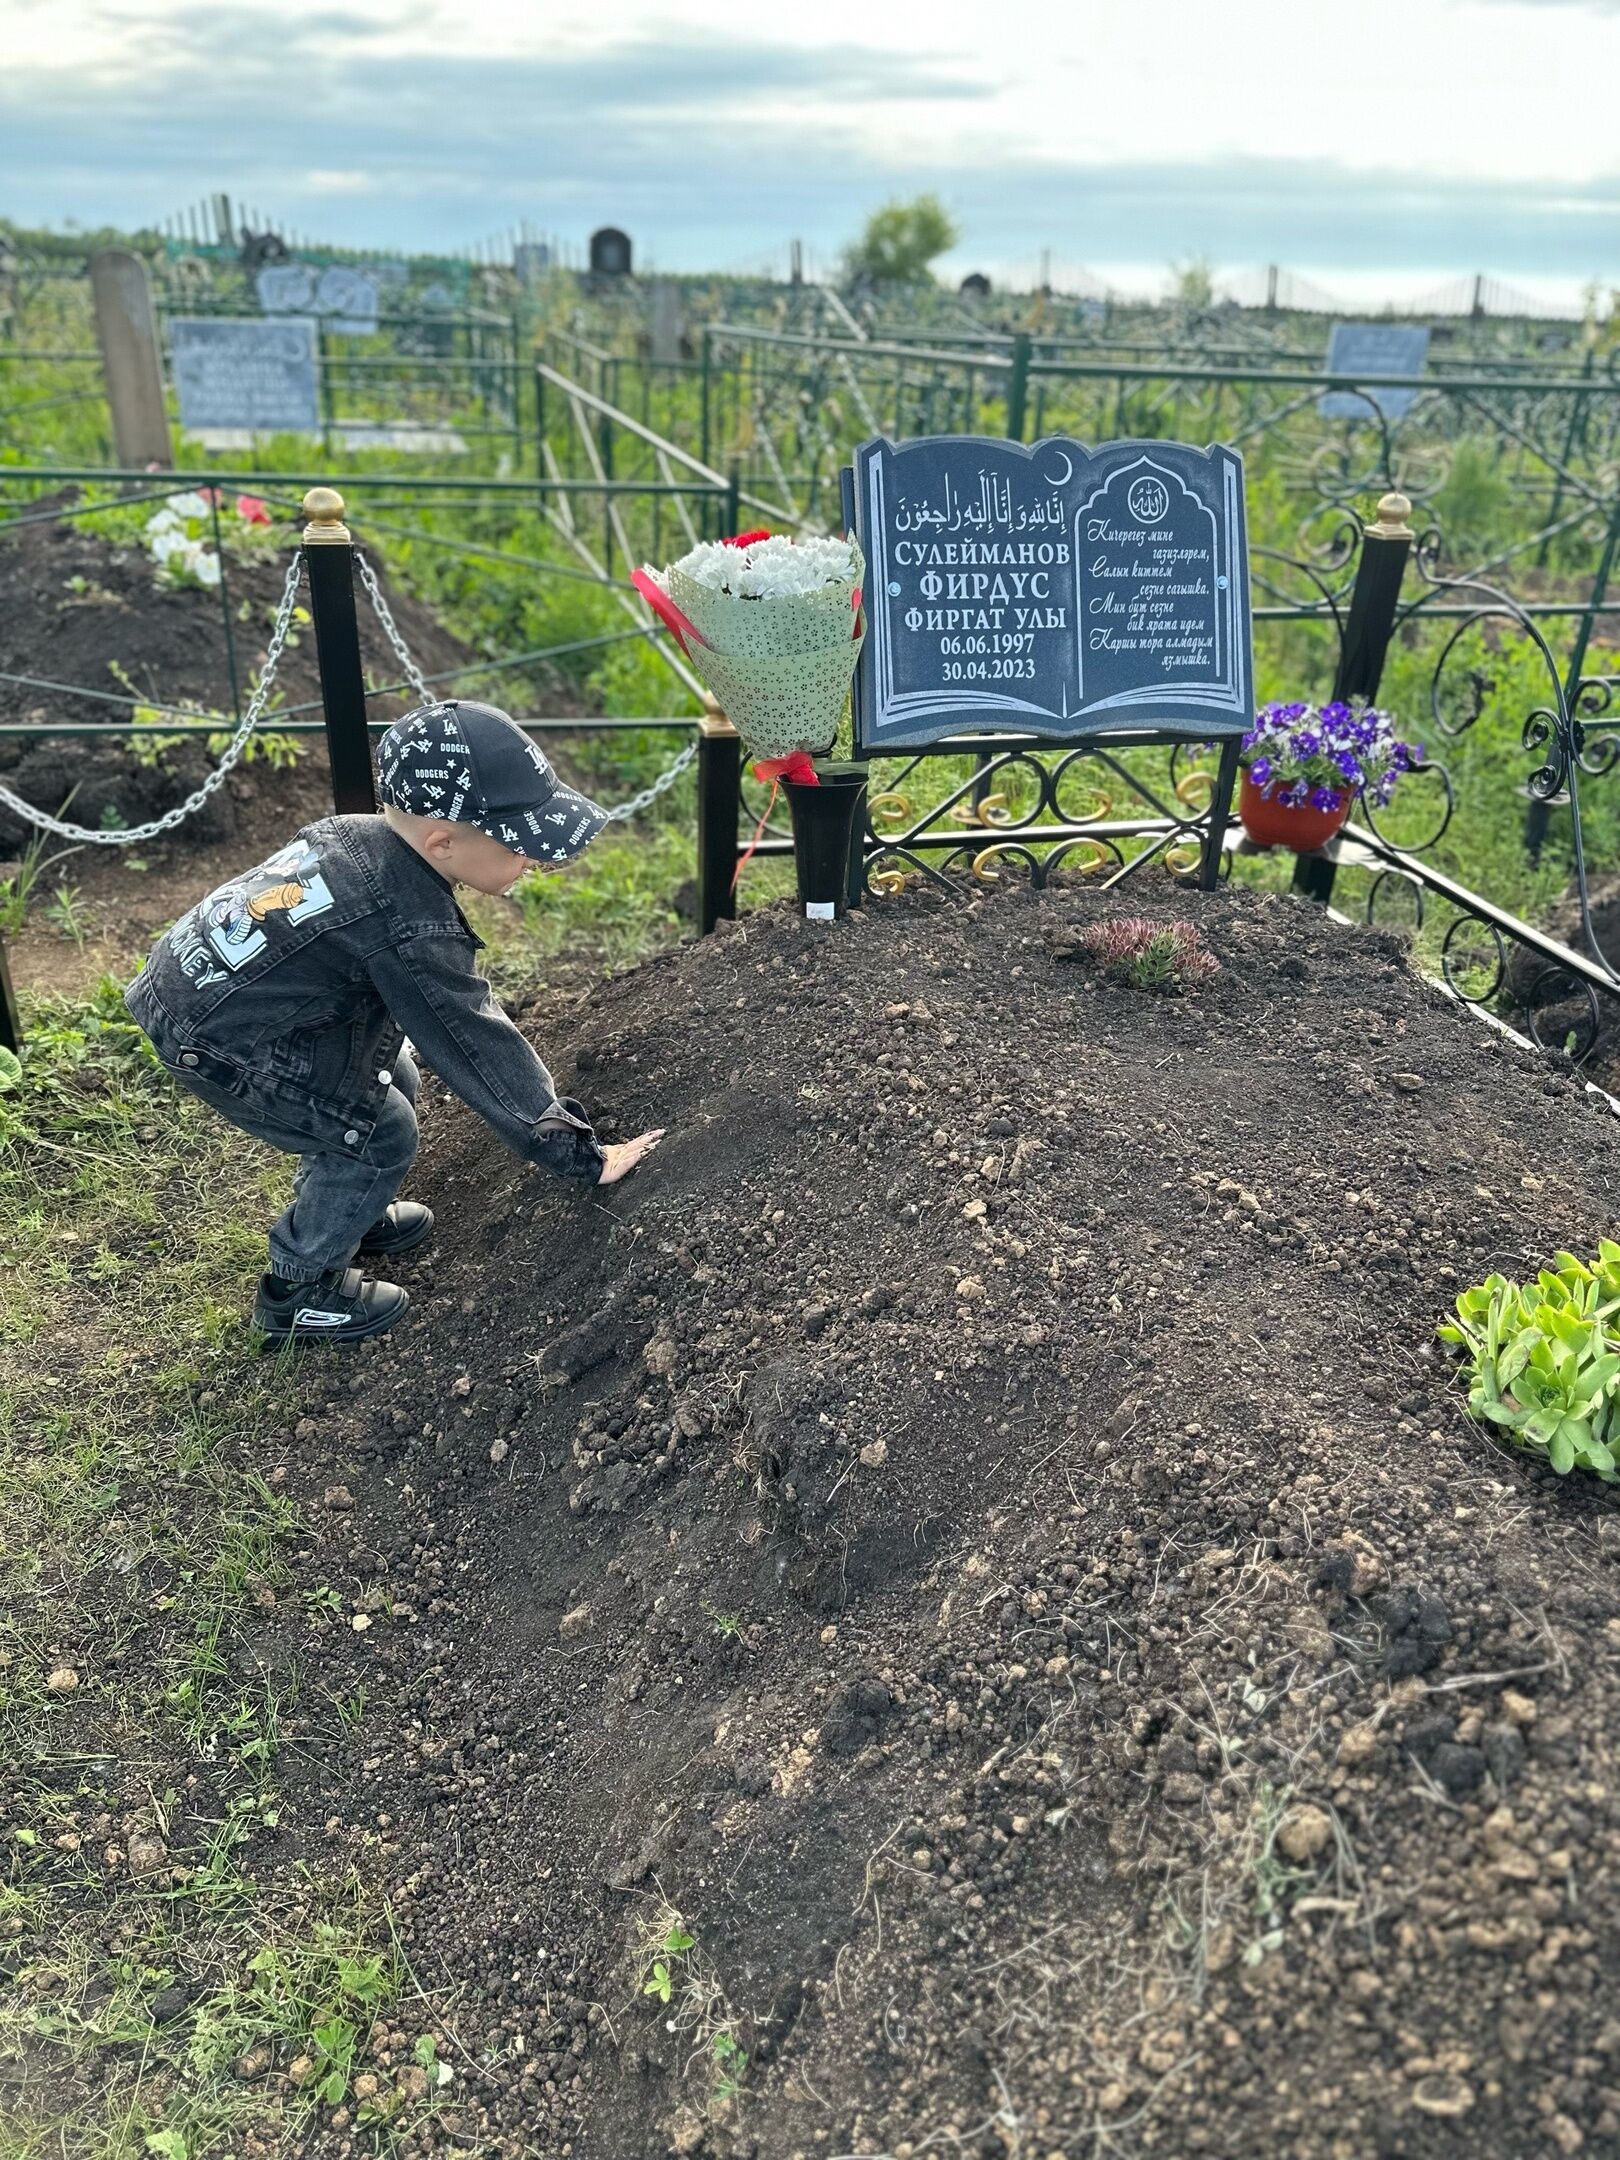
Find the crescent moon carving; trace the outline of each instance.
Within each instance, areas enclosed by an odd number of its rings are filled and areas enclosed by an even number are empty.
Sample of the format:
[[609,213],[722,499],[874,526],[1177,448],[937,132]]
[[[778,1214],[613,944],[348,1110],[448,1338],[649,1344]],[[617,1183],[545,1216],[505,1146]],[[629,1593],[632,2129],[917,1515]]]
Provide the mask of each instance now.
[[1060,487],[1066,485],[1072,476],[1073,470],[1072,461],[1066,452],[1060,450],[1057,454],[1063,458],[1065,470],[1061,475],[1046,475],[1049,485]]

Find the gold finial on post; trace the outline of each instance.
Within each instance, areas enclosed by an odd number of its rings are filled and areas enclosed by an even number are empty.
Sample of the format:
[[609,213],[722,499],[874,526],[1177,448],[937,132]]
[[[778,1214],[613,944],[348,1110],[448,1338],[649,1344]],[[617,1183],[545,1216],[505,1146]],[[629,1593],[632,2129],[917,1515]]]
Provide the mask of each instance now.
[[1392,539],[1413,537],[1409,521],[1412,505],[1409,499],[1398,490],[1391,490],[1379,500],[1375,522],[1366,529],[1370,536]]
[[704,712],[698,723],[699,734],[707,737],[723,739],[736,736],[737,731],[712,694],[705,691],[702,695]]
[[302,536],[304,544],[348,544],[352,535],[343,520],[345,505],[340,492],[328,487],[314,487],[303,496],[302,509],[307,521]]

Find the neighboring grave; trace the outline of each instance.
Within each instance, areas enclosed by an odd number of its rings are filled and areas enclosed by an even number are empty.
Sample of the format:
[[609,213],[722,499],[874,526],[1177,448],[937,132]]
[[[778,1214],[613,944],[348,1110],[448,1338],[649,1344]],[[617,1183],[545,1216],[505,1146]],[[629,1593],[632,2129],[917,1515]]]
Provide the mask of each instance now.
[[514,251],[514,271],[519,284],[526,286],[538,283],[551,268],[551,252],[549,244],[544,242],[518,242]]
[[334,333],[350,336],[374,335],[378,328],[379,290],[374,279],[362,272],[342,265],[332,265],[322,272],[315,294],[315,310]]
[[[1332,326],[1324,371],[1335,378],[1404,376],[1421,377],[1426,362],[1431,333],[1427,326],[1402,324],[1338,322]],[[1322,417],[1368,420],[1376,413],[1386,419],[1400,419],[1411,409],[1419,391],[1376,386],[1361,390],[1335,390],[1322,393],[1317,406]]]
[[157,325],[146,266],[140,258],[125,250],[106,250],[91,256],[90,272],[98,340],[118,463],[126,468],[169,467],[173,463],[163,383]]
[[629,236],[618,228],[606,227],[591,233],[589,244],[589,266],[592,274],[606,276],[629,276],[632,269],[632,245]]
[[654,287],[652,297],[650,335],[650,356],[654,364],[668,366],[680,362],[684,323],[680,289],[672,280],[661,280]]
[[294,262],[264,267],[254,280],[261,307],[266,315],[315,314],[335,333],[354,336],[375,334],[378,322],[379,286],[374,276],[339,264],[318,272],[309,265]]
[[1253,719],[1246,528],[1241,460],[1230,449],[1133,440],[1088,449],[1059,437],[1028,446],[988,438],[932,437],[898,445],[876,438],[857,451],[853,475],[857,533],[867,560],[869,634],[861,659],[856,709],[859,748],[872,753],[927,744],[966,731],[996,730],[1066,740],[1109,731],[1168,733],[1205,739],[1242,732]]
[[281,432],[315,434],[321,431],[317,327],[309,318],[278,320],[172,317],[169,324],[170,364],[185,432],[219,429],[245,429],[256,436]]

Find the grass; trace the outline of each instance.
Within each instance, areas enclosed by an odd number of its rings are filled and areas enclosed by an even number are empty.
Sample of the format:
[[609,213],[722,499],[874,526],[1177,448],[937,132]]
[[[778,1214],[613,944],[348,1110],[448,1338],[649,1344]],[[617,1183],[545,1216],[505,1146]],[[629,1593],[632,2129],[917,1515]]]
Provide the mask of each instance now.
[[[266,1219],[282,1199],[287,1169],[169,1087],[107,984],[85,1005],[34,1008],[26,1064],[0,1074],[0,1216],[9,1226],[0,1272],[0,1971],[0,2149],[12,2160],[71,2153],[75,2160],[201,2160],[258,2136],[271,2151],[320,2106],[386,2125],[433,2102],[412,2043],[433,2047],[431,2012],[412,1993],[379,1899],[358,1879],[299,1870],[278,1849],[280,1724],[297,1697],[297,1677],[275,1686],[257,1670],[242,1633],[250,1608],[276,1597],[294,1511],[258,1470],[297,1408],[297,1372],[253,1356],[243,1321]],[[404,2077],[367,2061],[376,2031],[406,2014]]]

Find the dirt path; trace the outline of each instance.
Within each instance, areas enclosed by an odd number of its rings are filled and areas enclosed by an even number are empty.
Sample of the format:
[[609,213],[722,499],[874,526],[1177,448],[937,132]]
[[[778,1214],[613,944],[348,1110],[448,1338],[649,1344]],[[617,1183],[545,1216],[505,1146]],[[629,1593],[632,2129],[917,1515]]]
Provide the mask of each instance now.
[[[657,1164],[623,1193],[583,1196],[540,1182],[430,1088],[430,1145],[414,1185],[442,1211],[413,1324],[337,1372],[330,1403],[284,1440],[316,1524],[298,1579],[341,1587],[344,1609],[311,1647],[296,1590],[262,1647],[334,1699],[365,1690],[359,1730],[335,1743],[287,1723],[295,1818],[390,1883],[406,1950],[425,1981],[458,1985],[467,2053],[446,2129],[488,2153],[659,2156],[1207,2154],[1299,2160],[1598,2151],[1620,2137],[1615,1981],[1620,1528],[1607,1493],[1509,1460],[1469,1425],[1432,1333],[1459,1286],[1614,1231],[1615,1120],[1409,975],[1396,944],[1280,898],[1159,896],[1200,922],[1225,971],[1196,997],[1160,1000],[1099,981],[1072,937],[1108,900],[1009,893],[958,911],[911,897],[818,931],[777,910],[534,1017],[542,1047],[613,1132],[670,1124]],[[308,2149],[351,2150],[335,2119]]]

